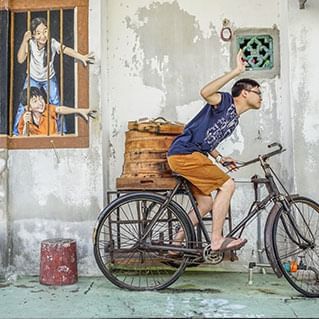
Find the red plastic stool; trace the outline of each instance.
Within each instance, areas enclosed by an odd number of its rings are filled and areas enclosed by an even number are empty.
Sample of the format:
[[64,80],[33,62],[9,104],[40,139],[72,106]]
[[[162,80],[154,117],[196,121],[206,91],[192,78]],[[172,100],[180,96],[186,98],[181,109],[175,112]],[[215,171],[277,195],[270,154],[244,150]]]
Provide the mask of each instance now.
[[78,280],[77,269],[76,240],[71,239],[67,239],[57,238],[55,239],[48,239],[41,242],[40,279],[40,283],[46,285],[65,285],[74,284]]

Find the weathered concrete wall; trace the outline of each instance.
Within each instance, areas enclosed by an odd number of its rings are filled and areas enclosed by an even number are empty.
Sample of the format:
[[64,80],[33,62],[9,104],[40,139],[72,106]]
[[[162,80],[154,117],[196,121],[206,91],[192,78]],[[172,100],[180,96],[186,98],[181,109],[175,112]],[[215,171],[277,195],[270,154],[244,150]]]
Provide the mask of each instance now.
[[100,66],[101,56],[101,1],[91,1],[90,5],[89,18],[90,22],[89,31],[89,50],[95,52],[96,58],[96,63],[90,66],[90,106],[98,111],[98,117],[90,122],[90,146],[86,149],[56,149],[57,157],[53,149],[45,150],[13,150],[9,152],[8,171],[9,169],[8,192],[9,201],[8,210],[10,218],[9,246],[11,250],[9,256],[10,267],[9,272],[32,274],[37,274],[39,269],[39,262],[40,244],[42,240],[54,237],[73,238],[77,241],[79,273],[88,274],[96,271],[92,249],[92,231],[96,217],[103,204],[102,132],[101,125],[102,108],[106,108],[105,101],[101,101],[101,70]]
[[[146,0],[137,2],[127,1],[108,1],[109,59],[109,104],[112,109],[110,124],[112,128],[111,142],[112,148],[110,160],[110,185],[115,186],[115,178],[121,174],[124,150],[123,134],[127,127],[127,121],[145,117],[163,116],[171,120],[186,122],[204,105],[199,95],[200,88],[209,81],[229,70],[231,62],[230,43],[221,41],[219,33],[224,18],[230,19],[233,28],[272,28],[274,24],[279,25],[279,2],[275,0],[266,2],[260,1],[237,1],[235,7],[233,1],[155,1]],[[269,142],[280,141],[281,131],[273,127],[280,127],[280,115],[277,108],[281,84],[280,79],[276,77],[272,79],[260,78],[264,95],[264,108],[259,112],[252,112],[242,115],[241,125],[231,140],[231,146],[226,143],[224,147],[225,151],[243,159],[247,159],[262,151]],[[243,176],[249,176],[251,170],[244,171]],[[230,89],[231,83],[224,88]]]
[[[105,202],[106,189],[115,189],[115,178],[121,176],[124,150],[124,134],[127,129],[127,122],[138,118],[163,116],[170,120],[188,122],[204,104],[199,94],[200,87],[231,68],[231,43],[221,41],[219,34],[224,18],[229,19],[233,28],[278,28],[280,35],[280,75],[270,78],[257,76],[262,87],[264,103],[261,111],[244,113],[240,120],[240,126],[232,137],[220,146],[220,151],[243,160],[252,158],[266,150],[266,145],[279,140],[288,148],[287,152],[271,161],[289,188],[311,196],[316,199],[317,194],[311,177],[318,178],[316,163],[318,132],[316,84],[319,78],[315,39],[319,29],[316,19],[319,8],[316,0],[308,0],[304,11],[299,9],[297,0],[272,0],[268,1],[232,0],[215,1],[207,0],[142,0],[136,1],[124,0],[92,1],[90,3],[89,48],[96,53],[97,62],[90,67],[90,105],[99,110],[99,118],[90,124],[90,148],[82,150],[57,150],[59,162],[52,150],[34,151],[9,151],[8,208],[6,212],[6,199],[0,203],[1,245],[6,246],[3,241],[9,233],[10,263],[14,272],[36,274],[39,267],[39,253],[41,240],[51,237],[70,237],[77,240],[79,269],[80,274],[98,273],[92,253],[91,234],[96,215]],[[251,184],[238,183],[238,189],[233,202],[233,215],[236,221],[243,215],[253,197]],[[248,261],[256,257],[256,221],[245,234],[250,241],[241,253],[240,262],[229,266],[243,270]],[[233,175],[238,181],[245,181],[255,173],[262,174],[258,166],[254,165]],[[224,88],[229,91],[231,82]],[[9,220],[9,232],[5,231]]]
[[8,158],[7,150],[1,149],[0,152],[0,278],[5,275],[5,270],[7,267],[8,260],[7,256],[8,252],[8,218],[7,195],[8,177],[7,162],[7,156]]
[[319,199],[317,182],[319,178],[318,162],[319,146],[319,124],[318,107],[319,103],[318,88],[319,79],[318,44],[316,40],[318,38],[319,30],[318,18],[319,14],[319,1],[308,0],[304,10],[298,10],[298,4],[294,1],[289,1],[289,34],[290,65],[291,79],[290,83],[291,95],[290,106],[292,110],[294,130],[293,139],[294,143],[295,177],[295,184],[299,193],[308,195],[318,201]]
[[[199,94],[201,87],[213,79],[230,70],[231,60],[231,43],[221,41],[220,32],[224,18],[229,19],[233,28],[247,28],[253,30],[257,28],[272,28],[276,25],[280,33],[281,24],[286,23],[283,16],[287,14],[279,0],[266,1],[211,1],[207,0],[193,1],[156,1],[148,0],[119,2],[110,0],[108,4],[109,98],[109,106],[112,110],[109,124],[112,129],[110,137],[111,149],[109,161],[110,187],[114,187],[116,178],[121,174],[124,150],[124,133],[127,128],[127,121],[145,117],[163,116],[168,119],[186,122],[192,118],[204,104]],[[259,75],[257,80],[261,83],[264,99],[263,108],[257,112],[253,111],[243,114],[240,120],[240,126],[232,137],[220,146],[220,151],[243,160],[248,160],[267,150],[267,145],[275,141],[289,142],[291,138],[291,128],[285,117],[291,118],[288,103],[282,103],[280,91],[284,89],[280,77],[264,78]],[[245,184],[238,184],[238,191],[233,203],[235,216],[243,217],[248,201],[253,199],[252,186]],[[290,147],[287,155],[273,159],[274,167],[280,171],[288,185],[292,188],[293,174],[291,169],[284,159],[293,156]],[[246,236],[251,240],[242,257],[243,263],[247,264],[247,259],[256,248],[256,226],[252,225]],[[261,171],[256,164],[235,174],[235,178],[244,180]],[[229,83],[224,89],[228,91],[233,83]],[[281,55],[282,60],[288,58]]]

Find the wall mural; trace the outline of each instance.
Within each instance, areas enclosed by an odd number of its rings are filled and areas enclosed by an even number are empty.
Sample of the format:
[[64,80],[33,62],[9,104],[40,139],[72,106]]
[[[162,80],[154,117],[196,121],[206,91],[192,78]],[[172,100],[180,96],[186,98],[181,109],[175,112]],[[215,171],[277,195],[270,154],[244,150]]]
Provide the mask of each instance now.
[[[87,123],[90,117],[94,118],[96,113],[86,105],[79,105],[83,100],[78,95],[80,89],[79,82],[88,87],[88,83],[79,80],[81,71],[77,66],[79,62],[85,69],[90,64],[94,63],[94,54],[77,50],[76,47],[81,47],[83,36],[78,36],[79,24],[77,20],[78,11],[74,8],[42,10],[37,11],[34,7],[28,11],[14,10],[1,10],[0,43],[5,50],[1,50],[1,62],[0,67],[1,85],[0,106],[1,110],[0,125],[0,133],[15,138],[27,137],[35,135],[42,136],[76,136],[78,126],[77,119],[81,116]],[[83,40],[87,41],[87,37]]]
[[[59,11],[50,11],[50,25],[48,25],[46,18],[47,12],[33,12],[31,15],[32,19],[28,31],[22,30],[21,26],[26,26],[27,14],[23,13],[16,14],[17,23],[15,23],[15,27],[16,42],[22,37],[19,47],[15,45],[17,61],[23,67],[16,67],[15,70],[14,93],[14,118],[12,131],[14,135],[22,135],[35,134],[50,135],[60,133],[74,133],[74,118],[64,120],[59,114],[71,114],[56,112],[54,107],[44,109],[41,105],[37,106],[35,101],[41,101],[40,97],[53,106],[62,105],[59,90],[61,83],[67,83],[67,90],[64,84],[62,90],[68,94],[63,94],[64,98],[63,104],[74,105],[74,68],[73,61],[79,61],[86,65],[94,61],[94,56],[90,54],[83,55],[71,48],[74,44],[74,14],[73,10],[64,10],[63,17],[63,32],[66,36],[63,44],[56,40],[61,32],[59,28],[61,16]],[[29,104],[27,99],[23,99],[26,95],[18,92],[19,88],[22,93],[28,88],[38,88],[42,91],[42,95],[31,96],[29,93]],[[61,67],[56,56],[64,54],[77,60],[70,59],[65,62],[65,67],[62,80],[61,76]],[[22,123],[26,123],[26,130],[18,130],[18,125],[22,126]],[[21,89],[21,81],[24,81]],[[28,126],[32,128],[28,131]],[[29,57],[29,63],[26,62]],[[25,117],[29,120],[27,123]],[[57,125],[53,125],[55,121]]]

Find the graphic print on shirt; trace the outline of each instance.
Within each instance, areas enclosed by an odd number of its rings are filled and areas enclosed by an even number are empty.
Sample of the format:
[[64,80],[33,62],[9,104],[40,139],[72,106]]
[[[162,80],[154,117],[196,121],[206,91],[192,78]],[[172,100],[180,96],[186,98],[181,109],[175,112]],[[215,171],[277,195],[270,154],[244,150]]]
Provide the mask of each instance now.
[[214,125],[207,130],[205,139],[203,140],[210,146],[210,150],[212,150],[216,148],[218,144],[226,138],[231,135],[231,134],[235,129],[239,122],[238,119],[237,115],[236,110],[233,104],[228,109],[225,115],[225,117],[223,117],[217,121]]

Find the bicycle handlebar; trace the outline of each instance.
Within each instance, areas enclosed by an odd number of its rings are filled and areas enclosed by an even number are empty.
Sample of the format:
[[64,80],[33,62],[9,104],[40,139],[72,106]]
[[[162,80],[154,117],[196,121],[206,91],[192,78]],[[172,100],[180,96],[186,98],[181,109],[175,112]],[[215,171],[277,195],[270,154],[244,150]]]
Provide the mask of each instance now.
[[[280,143],[276,142],[275,142],[267,146],[269,147],[267,148],[278,147],[277,149],[271,152],[267,153],[263,155],[259,155],[258,157],[248,161],[244,162],[241,161],[235,162],[236,166],[236,168],[241,168],[262,160],[262,161],[266,161],[268,159],[273,156],[281,153],[287,150],[285,148],[284,150],[282,146]],[[225,162],[227,163],[223,163],[223,166],[228,166],[232,163],[230,162]],[[233,170],[234,169],[230,169],[229,171]]]

